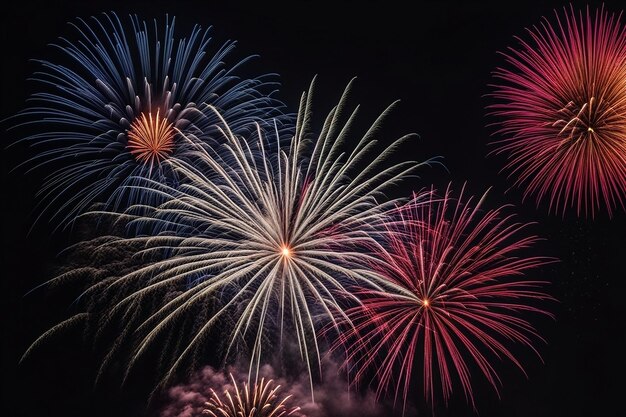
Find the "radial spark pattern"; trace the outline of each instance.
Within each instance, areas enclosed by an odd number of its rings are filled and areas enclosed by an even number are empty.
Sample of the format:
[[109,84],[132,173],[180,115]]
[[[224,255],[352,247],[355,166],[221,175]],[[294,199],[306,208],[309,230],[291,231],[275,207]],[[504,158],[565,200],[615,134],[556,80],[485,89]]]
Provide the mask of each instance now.
[[156,166],[161,162],[167,158],[174,148],[174,128],[165,118],[161,118],[158,110],[155,116],[150,113],[147,115],[144,113],[133,121],[127,134],[128,140],[128,149],[137,161]]
[[[115,239],[95,247],[94,252],[124,245],[144,245],[145,249],[134,255],[144,262],[136,271],[96,282],[81,298],[108,302],[100,328],[107,323],[123,322],[125,328],[114,348],[136,342],[128,370],[154,345],[163,353],[162,363],[168,365],[165,380],[186,360],[193,359],[216,325],[222,326],[226,334],[225,358],[250,353],[251,374],[257,374],[266,343],[282,346],[283,339],[299,347],[303,365],[311,374],[320,357],[316,334],[322,323],[333,323],[341,313],[346,286],[357,284],[377,288],[376,282],[369,270],[357,268],[368,255],[355,249],[370,239],[369,231],[376,229],[381,212],[396,202],[378,203],[377,196],[419,165],[411,162],[382,166],[389,153],[410,136],[400,138],[384,149],[377,148],[375,137],[387,109],[348,153],[342,149],[357,110],[345,117],[347,89],[339,104],[328,116],[319,136],[313,140],[304,140],[309,133],[310,95],[303,95],[295,134],[290,141],[268,140],[259,128],[255,141],[233,135],[227,124],[223,124],[224,159],[218,160],[200,152],[193,165],[180,161],[169,161],[184,182],[174,188],[143,177],[136,187],[157,195],[165,202],[154,209],[138,206],[114,217],[129,223],[147,235],[128,239]],[[187,320],[197,320],[190,331],[173,334]],[[116,350],[112,348],[104,366],[109,362]],[[207,306],[217,307],[206,313]]]
[[406,402],[414,376],[421,383],[425,398],[434,403],[435,391],[440,391],[445,401],[449,399],[457,382],[467,398],[474,404],[470,370],[474,368],[485,376],[497,391],[499,381],[494,361],[506,358],[523,370],[522,366],[508,346],[516,341],[534,350],[531,342],[539,337],[524,315],[528,313],[545,313],[536,303],[549,297],[538,289],[543,283],[524,279],[524,272],[546,263],[549,259],[523,256],[523,250],[533,245],[538,238],[524,234],[525,225],[513,222],[511,215],[503,215],[503,209],[481,211],[482,200],[477,203],[461,194],[456,204],[452,199],[449,190],[441,200],[416,198],[398,210],[388,221],[386,232],[373,250],[376,261],[370,266],[387,280],[383,290],[358,288],[354,290],[363,303],[347,311],[348,330],[335,342],[334,349],[347,351],[346,367],[358,383],[373,374],[379,396],[389,391]]
[[242,133],[253,127],[253,122],[279,116],[282,105],[268,95],[276,85],[268,75],[246,80],[238,78],[235,73],[249,58],[229,65],[225,62],[236,44],[230,41],[212,51],[208,30],[195,26],[187,38],[174,38],[174,19],[166,19],[164,27],[131,16],[125,25],[114,13],[85,20],[79,19],[72,25],[77,34],[72,38],[62,38],[53,46],[60,52],[54,60],[38,62],[41,69],[31,77],[38,83],[39,91],[32,95],[29,107],[17,116],[24,131],[25,139],[38,153],[24,165],[32,169],[42,167],[52,172],[47,178],[40,192],[45,211],[50,211],[60,225],[66,224],[97,202],[117,206],[141,202],[144,194],[121,195],[119,186],[128,185],[128,177],[147,177],[170,183],[175,182],[169,167],[162,163],[167,157],[183,158],[190,141],[214,145],[217,132],[214,126],[218,120],[205,104],[218,108],[234,132]]
[[574,205],[579,216],[583,214],[593,216],[602,205],[610,215],[616,206],[624,207],[626,192],[626,27],[620,22],[621,16],[611,15],[602,8],[594,13],[577,13],[570,7],[552,23],[545,18],[539,27],[528,28],[526,40],[519,38],[520,46],[503,54],[509,66],[495,70],[494,77],[498,80],[491,95],[499,102],[491,106],[491,113],[498,117],[498,132],[505,138],[496,143],[496,153],[507,154],[509,161],[505,168],[515,180],[515,184],[526,186],[524,196],[535,195],[537,202],[548,198],[550,210],[560,211]]
[[286,406],[292,396],[289,395],[281,398],[279,395],[280,385],[274,385],[273,379],[266,381],[263,377],[259,383],[254,385],[254,389],[250,390],[247,383],[243,382],[243,389],[240,389],[231,373],[230,375],[233,387],[234,388],[225,390],[222,398],[211,388],[211,399],[205,404],[206,408],[201,414],[213,417],[273,417],[298,416],[300,408]]

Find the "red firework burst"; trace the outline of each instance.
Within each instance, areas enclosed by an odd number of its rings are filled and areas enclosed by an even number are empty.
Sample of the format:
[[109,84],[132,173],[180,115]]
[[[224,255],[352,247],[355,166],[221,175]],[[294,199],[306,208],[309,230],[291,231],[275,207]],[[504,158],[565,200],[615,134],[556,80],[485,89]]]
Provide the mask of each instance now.
[[501,84],[493,85],[495,91],[491,94],[499,103],[490,107],[491,113],[499,118],[497,133],[505,138],[495,143],[497,153],[507,153],[508,162],[504,169],[516,178],[515,185],[527,185],[523,196],[535,195],[537,203],[544,198],[549,198],[549,210],[559,211],[575,205],[578,215],[593,216],[600,206],[604,205],[611,217],[614,206],[624,206],[626,190],[626,27],[621,24],[621,15],[608,14],[603,7],[593,15],[589,10],[576,14],[571,6],[561,18],[557,12],[555,25],[544,18],[540,26],[527,29],[528,40],[519,39],[519,49],[510,48],[504,55],[510,68],[498,68],[493,75]]
[[536,352],[532,342],[541,338],[526,319],[521,316],[525,313],[540,313],[552,316],[536,305],[541,301],[552,298],[538,289],[545,283],[523,279],[524,272],[552,261],[542,257],[524,257],[520,252],[534,244],[539,238],[524,235],[525,224],[512,222],[512,215],[503,215],[503,208],[481,211],[481,200],[474,205],[473,198],[463,199],[463,191],[455,204],[450,197],[449,188],[444,198],[437,200],[432,197],[425,201],[416,197],[387,220],[387,231],[379,245],[373,248],[375,262],[370,266],[383,278],[382,290],[358,289],[362,304],[347,311],[346,320],[349,325],[332,347],[346,351],[345,367],[357,383],[373,373],[378,396],[391,391],[406,402],[415,365],[422,367],[416,374],[422,375],[424,397],[433,404],[438,379],[445,402],[451,397],[454,383],[459,383],[466,397],[474,407],[470,368],[478,368],[497,392],[500,381],[492,362],[506,357],[523,371],[522,365],[506,345],[516,341]]

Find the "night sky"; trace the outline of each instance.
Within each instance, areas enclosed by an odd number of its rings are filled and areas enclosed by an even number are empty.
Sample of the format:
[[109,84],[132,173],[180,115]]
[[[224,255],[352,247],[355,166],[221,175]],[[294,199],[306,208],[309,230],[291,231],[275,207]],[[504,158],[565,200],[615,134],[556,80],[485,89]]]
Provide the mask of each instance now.
[[[361,120],[371,122],[392,101],[401,101],[384,126],[384,134],[390,141],[412,131],[421,137],[407,150],[416,161],[441,156],[445,167],[426,167],[391,193],[398,197],[429,186],[445,187],[451,181],[458,189],[465,181],[470,192],[479,195],[491,187],[486,207],[513,204],[520,220],[535,223],[530,230],[546,239],[534,248],[534,254],[558,258],[561,262],[533,271],[533,278],[552,282],[545,290],[559,301],[547,305],[557,320],[530,317],[547,343],[536,343],[544,362],[527,349],[518,351],[528,377],[508,362],[496,363],[502,382],[499,398],[480,375],[475,375],[475,393],[479,416],[624,416],[623,396],[626,343],[626,284],[623,263],[626,258],[626,213],[618,208],[611,220],[604,210],[594,219],[578,217],[571,208],[563,215],[549,213],[546,201],[537,206],[532,198],[522,202],[522,193],[499,171],[506,159],[488,155],[491,129],[485,108],[489,103],[491,73],[504,59],[496,53],[516,44],[514,37],[568,3],[554,1],[516,2],[500,1],[474,3],[459,1],[378,2],[377,6],[320,1],[292,2],[287,6],[272,2],[192,1],[64,2],[58,5],[38,0],[9,2],[2,12],[2,119],[17,113],[37,86],[26,79],[37,68],[29,59],[50,57],[49,43],[71,32],[66,23],[76,17],[87,17],[105,11],[114,11],[122,17],[134,12],[144,19],[162,19],[166,13],[177,18],[177,36],[184,36],[196,24],[213,27],[216,41],[238,40],[235,56],[260,55],[249,65],[254,71],[279,73],[282,86],[278,97],[295,113],[300,95],[318,74],[314,107],[318,113],[313,126],[317,130],[351,78],[358,77],[352,100],[362,105]],[[80,346],[81,334],[68,335],[66,340],[54,340],[25,363],[18,366],[19,357],[38,336],[67,316],[75,293],[27,292],[52,277],[61,265],[58,253],[78,238],[70,231],[56,231],[43,221],[30,232],[35,215],[36,193],[44,173],[9,172],[29,155],[24,145],[2,150],[2,344],[2,416],[140,416],[145,392],[139,378],[122,390],[112,382],[93,391],[93,358]],[[465,416],[474,414],[458,387],[448,408],[438,407],[436,415]],[[411,397],[418,410],[427,415],[420,390]],[[609,11],[619,12],[624,1],[604,2]],[[7,141],[17,139],[8,131],[4,136]],[[587,3],[574,1],[574,8],[584,7]]]

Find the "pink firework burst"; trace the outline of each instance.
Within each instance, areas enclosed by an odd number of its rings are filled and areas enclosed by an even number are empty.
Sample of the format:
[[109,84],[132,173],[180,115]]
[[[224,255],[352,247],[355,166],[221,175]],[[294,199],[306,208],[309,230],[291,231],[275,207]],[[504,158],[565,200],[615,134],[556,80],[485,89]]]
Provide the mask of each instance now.
[[542,257],[524,257],[524,250],[533,246],[539,238],[524,233],[527,224],[513,222],[513,215],[505,215],[503,207],[493,210],[481,210],[484,195],[477,203],[473,198],[463,198],[463,190],[455,203],[448,189],[442,199],[416,197],[406,205],[399,207],[387,222],[387,231],[373,250],[372,268],[382,279],[381,289],[357,289],[362,304],[346,311],[346,330],[334,343],[334,350],[346,350],[345,367],[357,383],[373,375],[378,396],[393,392],[395,401],[402,396],[405,406],[414,373],[420,375],[425,399],[433,405],[438,384],[446,404],[452,393],[454,384],[460,384],[466,398],[475,409],[470,368],[481,372],[497,392],[500,381],[493,362],[505,358],[524,371],[522,365],[509,348],[510,344],[519,343],[537,353],[532,343],[542,339],[523,316],[529,312],[552,316],[538,306],[551,297],[540,290],[544,282],[525,279],[524,272],[555,260]]
[[498,81],[491,96],[499,103],[490,106],[491,114],[497,117],[498,133],[505,138],[496,142],[495,153],[505,153],[509,159],[505,168],[518,186],[525,185],[524,198],[534,194],[537,204],[544,198],[549,198],[549,210],[559,211],[575,205],[578,215],[592,216],[604,204],[610,217],[614,208],[620,206],[624,208],[626,189],[626,28],[621,22],[621,15],[608,14],[602,7],[593,14],[589,11],[576,13],[572,7],[565,9],[562,18],[557,12],[555,25],[544,18],[540,26],[527,29],[528,40],[518,38],[520,45],[503,54],[508,64],[507,68],[498,68],[493,75]]

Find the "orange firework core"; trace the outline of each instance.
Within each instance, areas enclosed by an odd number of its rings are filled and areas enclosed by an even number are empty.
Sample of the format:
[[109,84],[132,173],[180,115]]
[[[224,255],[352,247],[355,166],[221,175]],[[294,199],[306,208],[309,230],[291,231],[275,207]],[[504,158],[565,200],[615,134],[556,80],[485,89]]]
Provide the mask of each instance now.
[[163,160],[173,151],[174,145],[174,128],[171,123],[164,118],[161,118],[158,110],[155,117],[150,113],[143,113],[133,121],[127,134],[128,140],[127,145],[131,154],[140,162],[155,164]]

